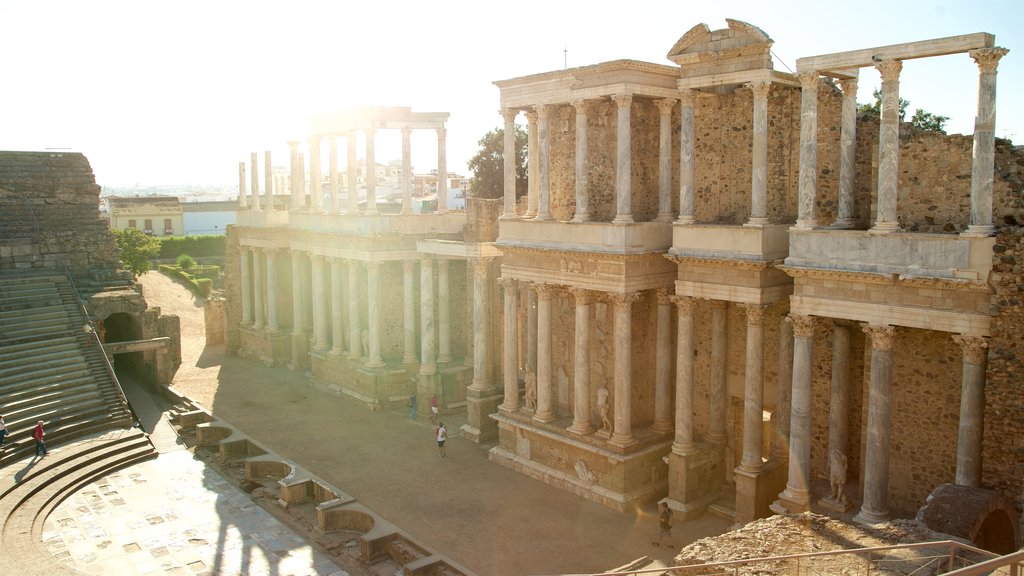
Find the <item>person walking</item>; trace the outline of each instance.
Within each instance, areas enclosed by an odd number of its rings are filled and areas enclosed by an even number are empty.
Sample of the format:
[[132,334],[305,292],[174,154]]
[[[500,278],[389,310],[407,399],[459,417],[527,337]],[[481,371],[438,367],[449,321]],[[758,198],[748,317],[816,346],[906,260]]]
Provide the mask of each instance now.
[[439,409],[438,402],[436,394],[433,394],[431,400],[431,421],[432,423],[437,421],[437,417],[439,413]]
[[408,401],[409,413],[409,418],[415,420],[417,415],[417,394],[414,390]]
[[5,439],[9,432],[7,430],[3,415],[0,413],[0,449],[4,445]]
[[660,547],[662,539],[667,536],[669,539],[669,547],[674,549],[674,545],[672,535],[672,519],[673,511],[671,510],[666,502],[661,502],[659,506],[660,510],[659,517],[659,535],[657,541],[652,541],[651,544]]
[[445,443],[447,438],[447,430],[444,423],[440,422],[438,427],[435,430],[435,434],[438,447],[438,452],[440,457],[445,457],[446,455]]
[[36,456],[40,456],[43,457],[47,455],[47,451],[44,442],[45,433],[43,429],[44,420],[39,420],[33,431],[33,436],[36,446]]

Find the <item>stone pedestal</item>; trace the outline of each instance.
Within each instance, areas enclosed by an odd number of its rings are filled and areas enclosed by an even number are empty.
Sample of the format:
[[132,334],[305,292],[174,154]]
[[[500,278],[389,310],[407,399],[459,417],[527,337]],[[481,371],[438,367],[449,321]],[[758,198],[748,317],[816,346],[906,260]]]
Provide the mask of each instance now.
[[474,442],[481,443],[494,439],[497,435],[497,422],[489,416],[497,411],[497,408],[502,399],[501,394],[494,388],[479,391],[471,387],[467,389],[467,423],[460,428],[461,435]]
[[774,495],[769,491],[769,479],[763,469],[752,471],[746,469],[742,466],[737,466],[734,471],[735,487],[735,521],[740,524],[746,524],[756,519],[768,516],[770,511],[769,509],[770,497]]
[[722,472],[719,465],[720,459],[715,457],[715,452],[709,444],[695,443],[692,450],[684,454],[672,453],[668,454],[668,497],[669,505],[682,521],[695,518],[703,513],[707,505],[715,501],[720,495]]

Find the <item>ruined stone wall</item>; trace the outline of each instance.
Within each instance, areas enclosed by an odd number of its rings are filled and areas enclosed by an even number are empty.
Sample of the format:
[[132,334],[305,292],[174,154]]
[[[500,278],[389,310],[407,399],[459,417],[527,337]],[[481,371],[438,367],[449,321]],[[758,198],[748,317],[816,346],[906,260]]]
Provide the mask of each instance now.
[[22,152],[0,152],[0,270],[25,270],[42,269],[62,271],[66,264],[77,279],[100,278],[119,268],[119,251],[106,222],[99,217],[98,200],[100,190],[86,156],[78,153]]
[[467,242],[494,242],[498,237],[498,218],[504,212],[503,199],[487,199],[468,197],[466,201],[467,221],[463,239]]

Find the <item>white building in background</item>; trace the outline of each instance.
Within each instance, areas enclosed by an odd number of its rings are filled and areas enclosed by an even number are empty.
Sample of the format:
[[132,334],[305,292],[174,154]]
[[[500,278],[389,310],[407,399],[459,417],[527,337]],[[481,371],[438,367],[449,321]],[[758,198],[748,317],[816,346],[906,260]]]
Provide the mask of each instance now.
[[200,235],[223,235],[228,225],[235,224],[238,204],[237,200],[221,201],[186,202],[181,205],[183,210],[183,227],[185,236]]

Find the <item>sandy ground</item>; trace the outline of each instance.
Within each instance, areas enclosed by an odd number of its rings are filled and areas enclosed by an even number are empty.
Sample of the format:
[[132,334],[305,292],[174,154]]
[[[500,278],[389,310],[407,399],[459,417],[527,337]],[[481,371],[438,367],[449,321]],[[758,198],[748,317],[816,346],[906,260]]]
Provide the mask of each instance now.
[[[336,487],[347,492],[416,539],[481,575],[544,574],[603,571],[646,555],[667,562],[684,546],[702,537],[722,533],[729,527],[727,521],[707,515],[690,522],[677,522],[674,531],[675,548],[651,546],[658,530],[655,506],[650,504],[622,514],[488,462],[486,448],[455,436],[448,443],[448,457],[439,459],[430,426],[409,420],[403,411],[371,412],[355,400],[333,397],[310,387],[304,375],[281,368],[266,369],[258,363],[223,354],[222,347],[205,347],[202,303],[181,286],[154,271],[140,278],[148,304],[181,318],[183,362],[174,379],[173,387],[239,428],[270,449],[297,462]],[[453,431],[466,419],[464,414],[444,415]]]

